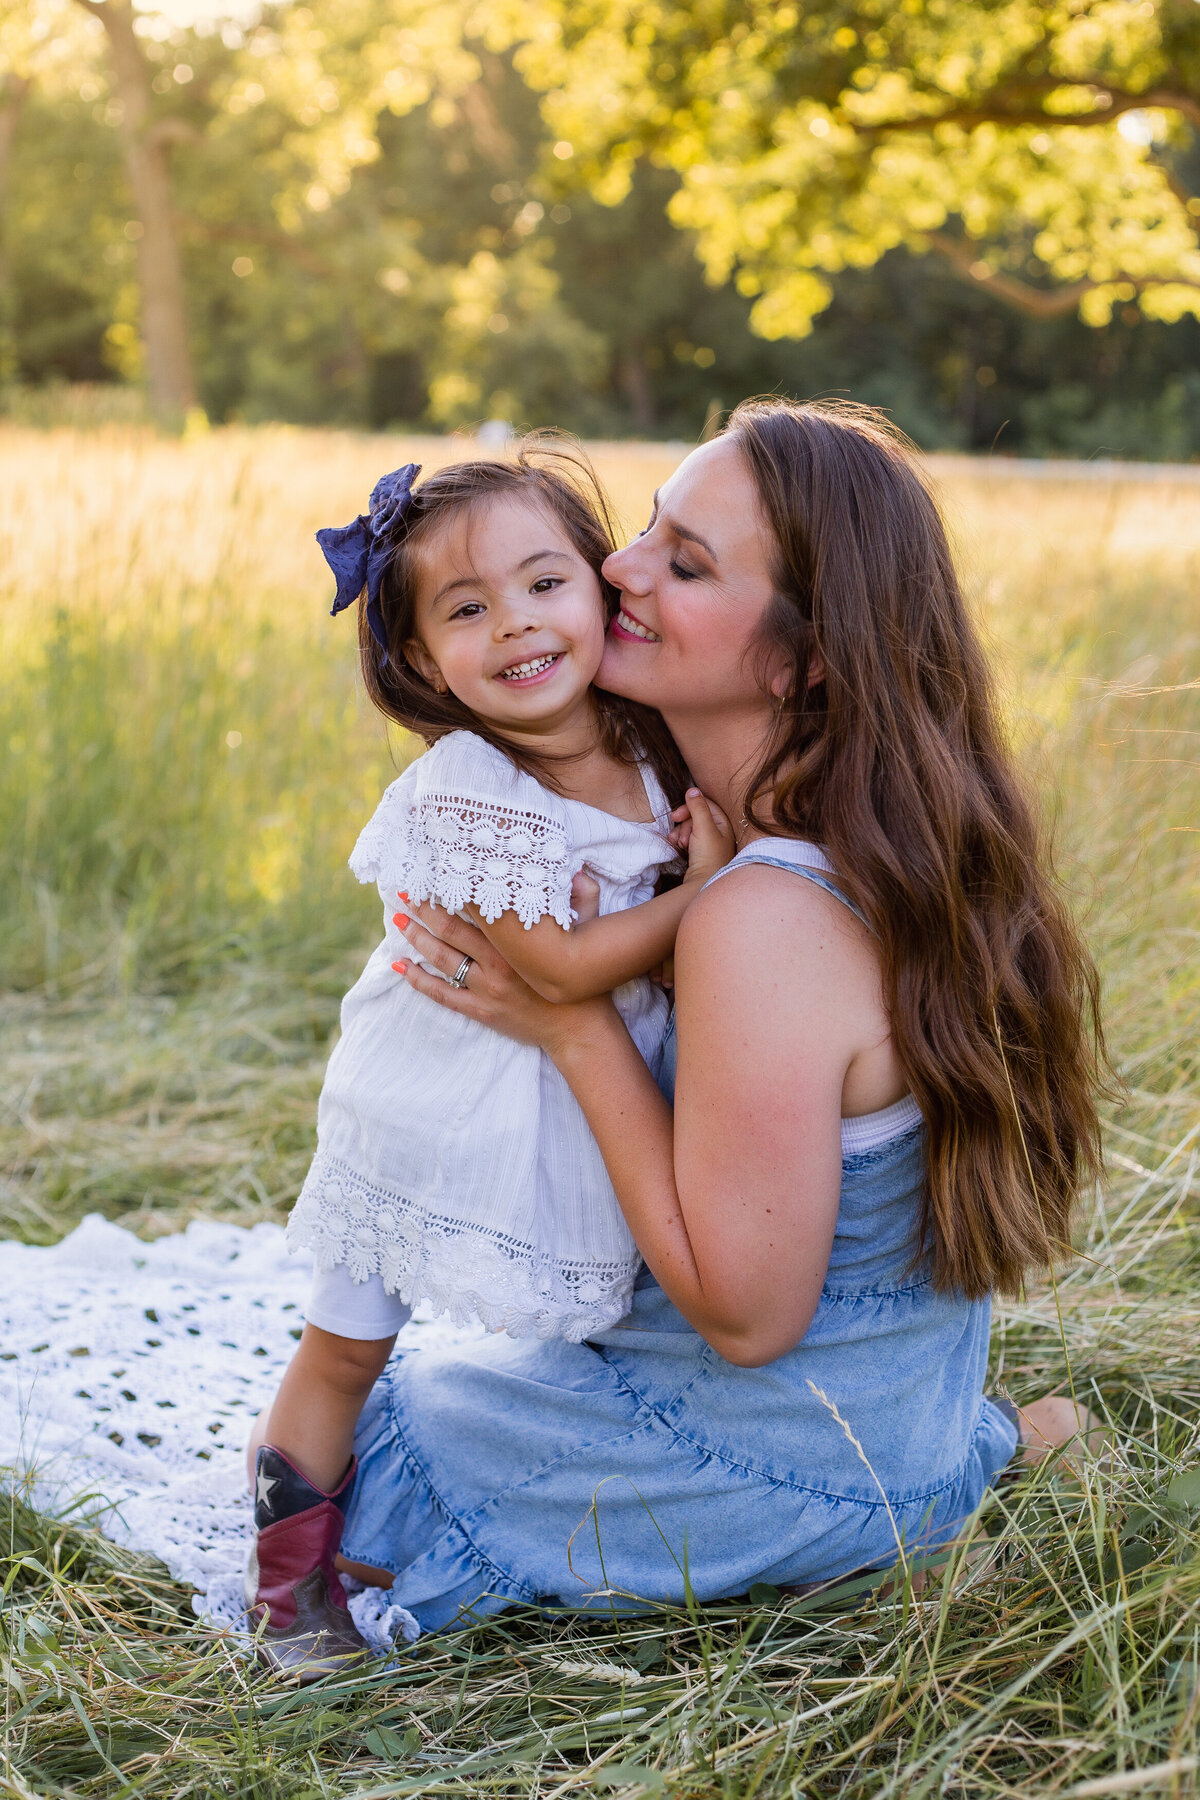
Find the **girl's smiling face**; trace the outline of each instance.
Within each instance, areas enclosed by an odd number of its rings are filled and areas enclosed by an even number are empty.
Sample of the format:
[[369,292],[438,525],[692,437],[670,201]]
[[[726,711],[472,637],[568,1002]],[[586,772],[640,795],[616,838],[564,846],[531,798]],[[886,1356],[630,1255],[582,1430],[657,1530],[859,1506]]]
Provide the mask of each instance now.
[[693,451],[659,490],[650,522],[631,544],[607,558],[603,574],[621,593],[621,608],[609,629],[597,685],[659,709],[668,717],[691,711],[760,711],[771,703],[763,685],[774,673],[755,650],[762,618],[774,590],[769,564],[771,544],[751,474],[734,437],[722,437]]
[[420,547],[415,599],[416,635],[405,647],[406,658],[433,686],[449,691],[474,714],[508,733],[545,735],[577,721],[604,652],[604,604],[599,578],[548,508],[514,497],[458,511]]

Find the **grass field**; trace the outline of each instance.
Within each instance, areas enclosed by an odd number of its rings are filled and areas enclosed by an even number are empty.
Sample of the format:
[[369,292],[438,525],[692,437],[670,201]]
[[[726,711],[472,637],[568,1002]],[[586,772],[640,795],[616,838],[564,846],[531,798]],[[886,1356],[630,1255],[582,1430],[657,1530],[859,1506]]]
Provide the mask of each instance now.
[[[1079,1487],[1051,1472],[1007,1486],[988,1504],[986,1557],[926,1597],[726,1606],[621,1627],[519,1616],[419,1645],[400,1672],[283,1694],[195,1632],[184,1594],[156,1567],[71,1526],[11,1505],[2,1640],[8,1683],[0,1795],[304,1796],[645,1794],[709,1800],[794,1795],[1089,1795],[1200,1792],[1200,1193],[1200,482],[1024,478],[951,463],[940,471],[971,593],[997,657],[1013,734],[1055,818],[1061,865],[1102,964],[1110,1041],[1129,1096],[1108,1123],[1109,1175],[1079,1228],[1080,1259],[1057,1283],[997,1309],[993,1369],[1018,1400],[1069,1381],[1119,1428],[1113,1456]],[[82,434],[0,428],[0,1235],[50,1243],[94,1209],[152,1236],[204,1214],[243,1223],[285,1216],[311,1151],[316,1094],[341,994],[374,938],[376,903],[343,866],[358,826],[408,746],[387,743],[356,689],[352,624],[326,618],[330,588],[311,533],[357,512],[376,475],[411,456],[430,465],[463,453],[464,445],[270,429],[168,443],[132,429]],[[596,457],[629,526],[678,454],[662,446],[603,446]]]

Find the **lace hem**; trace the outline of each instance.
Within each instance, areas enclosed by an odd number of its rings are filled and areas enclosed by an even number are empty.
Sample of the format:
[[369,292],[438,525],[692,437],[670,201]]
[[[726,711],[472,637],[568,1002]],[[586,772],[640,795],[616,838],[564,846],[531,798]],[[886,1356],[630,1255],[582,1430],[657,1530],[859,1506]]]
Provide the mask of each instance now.
[[491,1329],[503,1329],[514,1337],[561,1337],[577,1343],[617,1322],[628,1312],[641,1259],[637,1254],[605,1261],[571,1262],[550,1257],[529,1244],[473,1222],[448,1219],[366,1180],[338,1159],[318,1151],[287,1225],[288,1248],[309,1250],[321,1270],[343,1265],[356,1282],[378,1273],[386,1289],[411,1306],[422,1301],[460,1326],[475,1318]]
[[390,805],[391,791],[363,831],[349,860],[358,880],[402,885],[414,904],[431,899],[453,914],[473,902],[491,923],[507,911],[515,912],[527,930],[546,914],[567,930],[573,921],[570,892],[575,869],[569,865],[567,835],[560,822],[529,810],[447,794],[429,794],[413,805],[398,796]]

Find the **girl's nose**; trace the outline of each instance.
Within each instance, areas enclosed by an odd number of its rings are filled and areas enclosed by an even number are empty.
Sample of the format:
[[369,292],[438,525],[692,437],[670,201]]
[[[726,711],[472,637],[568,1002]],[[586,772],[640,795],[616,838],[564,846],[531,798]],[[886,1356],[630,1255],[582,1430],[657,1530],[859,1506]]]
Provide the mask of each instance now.
[[522,635],[537,629],[538,620],[530,607],[516,607],[508,606],[498,612],[496,623],[496,635],[502,639]]

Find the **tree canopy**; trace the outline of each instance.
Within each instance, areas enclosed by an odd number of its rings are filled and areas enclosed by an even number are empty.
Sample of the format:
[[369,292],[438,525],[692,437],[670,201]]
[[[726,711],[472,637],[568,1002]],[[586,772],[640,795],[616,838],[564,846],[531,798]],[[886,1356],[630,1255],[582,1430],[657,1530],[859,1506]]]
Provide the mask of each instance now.
[[1106,324],[1115,305],[1133,303],[1150,319],[1200,316],[1200,198],[1187,178],[1188,153],[1200,124],[1200,5],[1191,0],[880,0],[735,0],[562,0],[545,26],[520,52],[519,65],[544,92],[547,118],[586,163],[596,192],[617,199],[646,153],[678,172],[683,184],[669,208],[675,222],[694,231],[708,275],[756,298],[751,323],[767,337],[804,334],[832,297],[831,277],[847,267],[867,267],[897,245],[937,254],[1002,300],[1043,318],[1077,307],[1088,324]]
[[[1186,406],[1200,300],[1200,0],[869,0],[430,0],[403,9],[390,0],[265,0],[257,14],[180,23],[148,0],[0,0],[0,384],[50,373],[147,381],[164,416],[200,403],[212,414],[455,425],[493,415],[602,430],[674,427],[755,387],[890,383],[903,422],[974,441],[1014,377],[1028,384],[1020,429],[1037,442],[1036,362],[1129,369],[1144,388],[1157,367],[1161,418]],[[873,363],[849,323],[870,316],[881,345]],[[834,362],[799,348],[815,329]]]

